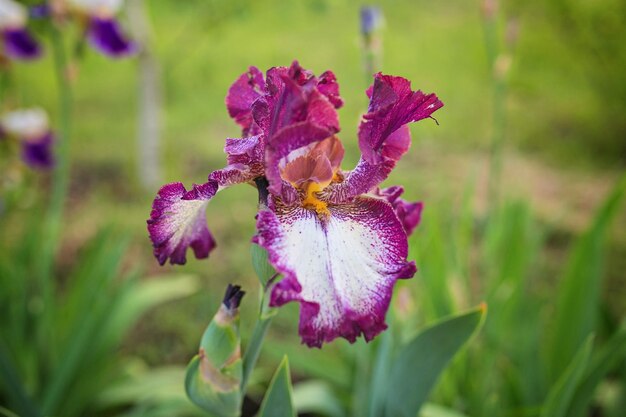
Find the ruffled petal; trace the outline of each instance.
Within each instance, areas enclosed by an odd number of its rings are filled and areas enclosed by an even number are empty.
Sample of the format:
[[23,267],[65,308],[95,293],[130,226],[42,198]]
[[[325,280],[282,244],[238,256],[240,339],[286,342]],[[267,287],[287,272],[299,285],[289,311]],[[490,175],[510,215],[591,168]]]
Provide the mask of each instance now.
[[117,21],[112,18],[103,18],[95,16],[91,18],[89,27],[88,38],[91,45],[105,55],[115,58],[127,56],[136,52],[136,44],[126,38],[123,34]]
[[330,216],[321,219],[315,212],[301,208],[278,207],[275,211],[266,210],[259,213],[257,224],[258,233],[254,241],[268,250],[270,263],[285,277],[273,287],[270,305],[279,306],[291,301],[300,302],[301,307],[299,331],[304,344],[317,347],[338,337],[343,337],[353,343],[361,334],[369,341],[386,328],[385,315],[388,308],[394,283],[398,278],[411,278],[416,271],[414,263],[406,260],[408,248],[406,235],[391,205],[381,199],[360,197],[352,203],[341,206],[330,206]]
[[205,213],[208,203],[218,190],[218,184],[214,180],[201,185],[194,185],[191,190],[187,191],[182,183],[171,183],[164,186],[160,189],[153,203],[151,215],[147,221],[149,234],[154,248],[154,255],[162,266],[169,259],[171,264],[185,264],[187,247],[192,247],[196,258],[206,258],[215,246],[215,241],[207,226]]
[[252,110],[253,117],[265,138],[265,173],[270,185],[269,190],[276,195],[280,194],[283,183],[280,177],[279,162],[293,151],[331,136],[339,130],[339,123],[335,107],[329,96],[337,103],[339,90],[334,85],[333,76],[326,74],[322,92],[318,87],[319,80],[295,61],[290,68],[279,67],[270,69],[266,75],[267,94],[254,102]]
[[375,195],[385,198],[393,207],[407,235],[410,236],[421,221],[421,216],[423,209],[423,202],[409,202],[399,197],[405,192],[402,186],[393,186],[376,191]]
[[265,94],[265,83],[262,72],[258,68],[251,66],[248,71],[240,76],[232,85],[229,90],[225,101],[229,115],[241,126],[245,136],[252,130],[254,121],[252,117],[252,105],[258,98]]
[[41,49],[39,45],[26,29],[22,27],[18,28],[11,28],[2,30],[2,35],[5,51],[8,56],[15,59],[28,60],[35,59],[41,56]]
[[319,78],[317,86],[320,92],[325,95],[328,99],[334,106],[337,110],[345,104],[340,96],[339,89],[339,85],[337,82],[336,77],[332,71],[325,71]]
[[384,145],[390,141],[395,142],[392,146],[398,150],[407,149],[410,137],[407,129],[401,132],[398,137],[392,134],[408,123],[418,121],[431,116],[433,112],[442,107],[443,103],[439,100],[435,94],[425,94],[420,91],[412,91],[410,81],[401,77],[390,76],[377,73],[375,77],[374,85],[367,91],[370,98],[368,113],[363,116],[363,120],[359,128],[359,146],[365,161],[371,164],[378,164],[383,160],[391,157],[398,161],[399,156],[397,152],[385,152]]
[[430,116],[435,111],[444,105],[435,94],[424,95],[421,91],[411,92],[410,82],[403,78],[379,74],[375,76],[375,83],[368,91],[370,102],[368,113],[363,116],[363,120],[359,128],[359,145],[362,155],[355,169],[344,174],[345,180],[340,183],[333,184],[324,191],[325,199],[333,203],[341,203],[350,200],[359,195],[372,191],[383,181],[387,178],[397,163],[410,147],[411,142],[410,131],[407,124]]
[[30,168],[45,170],[52,168],[55,162],[54,158],[53,149],[54,138],[52,132],[46,132],[42,137],[24,139],[21,141],[22,145],[22,159]]

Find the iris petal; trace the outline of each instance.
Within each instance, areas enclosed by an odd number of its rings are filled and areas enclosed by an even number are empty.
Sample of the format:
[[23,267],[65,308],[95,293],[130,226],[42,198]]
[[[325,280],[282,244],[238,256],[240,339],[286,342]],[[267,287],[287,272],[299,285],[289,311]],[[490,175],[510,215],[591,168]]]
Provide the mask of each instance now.
[[8,56],[17,59],[28,60],[38,58],[41,54],[41,49],[39,45],[25,28],[15,28],[13,29],[6,29],[2,31],[2,36],[5,50]]
[[118,23],[114,18],[108,18],[92,17],[90,23],[88,37],[92,46],[107,56],[116,58],[126,56],[136,52],[136,45],[130,41],[123,35]]
[[217,191],[219,186],[214,180],[201,185],[194,185],[191,190],[187,191],[182,183],[171,183],[164,186],[160,189],[153,203],[151,215],[147,222],[149,234],[153,244],[155,256],[162,266],[169,258],[171,264],[186,264],[186,249],[192,247],[196,258],[206,258],[215,246],[215,241],[206,224],[206,207]]
[[408,247],[406,234],[391,205],[380,199],[360,197],[350,204],[329,207],[331,216],[320,218],[312,211],[301,208],[276,208],[275,212],[267,210],[259,213],[255,241],[268,250],[270,262],[285,277],[272,289],[271,304],[277,307],[293,300],[301,303],[300,332],[303,343],[317,347],[338,337],[343,337],[353,343],[361,334],[369,341],[386,328],[385,315],[388,308],[394,283],[398,278],[410,278],[415,272],[415,264],[406,260]]
[[39,137],[24,139],[22,141],[22,160],[31,168],[44,170],[52,168],[54,165],[54,156],[53,151],[54,137],[52,133],[48,131]]
[[255,101],[265,93],[265,83],[262,72],[258,68],[251,66],[248,71],[240,76],[232,85],[229,90],[225,101],[229,115],[242,127],[245,136],[252,130],[254,121],[252,117],[252,106]]
[[401,137],[393,137],[394,132],[411,122],[418,121],[431,116],[433,112],[442,107],[443,103],[433,94],[427,95],[420,91],[412,91],[410,81],[404,78],[380,74],[375,75],[375,81],[368,91],[370,98],[368,113],[363,116],[363,121],[359,128],[359,146],[365,161],[371,164],[380,163],[385,156],[389,157],[391,155],[384,155],[383,145],[393,138],[395,148],[402,142],[406,152],[410,138],[407,130],[401,133]]

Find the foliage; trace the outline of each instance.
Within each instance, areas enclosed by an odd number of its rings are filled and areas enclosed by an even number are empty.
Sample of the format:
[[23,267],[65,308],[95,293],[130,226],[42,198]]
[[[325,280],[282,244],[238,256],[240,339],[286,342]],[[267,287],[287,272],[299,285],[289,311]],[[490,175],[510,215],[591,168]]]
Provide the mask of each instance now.
[[80,253],[71,271],[57,274],[53,283],[53,304],[43,305],[40,283],[35,280],[39,256],[33,246],[40,239],[35,221],[21,243],[4,252],[0,266],[0,286],[4,289],[0,294],[1,323],[0,358],[0,398],[13,410],[23,417],[51,415],[76,416],[97,413],[98,407],[92,402],[104,389],[119,378],[125,361],[118,361],[115,353],[127,333],[146,311],[164,302],[187,296],[197,289],[196,277],[182,275],[165,278],[161,280],[151,279],[140,280],[138,268],[124,271],[121,265],[129,242],[118,234],[107,230],[94,238]]

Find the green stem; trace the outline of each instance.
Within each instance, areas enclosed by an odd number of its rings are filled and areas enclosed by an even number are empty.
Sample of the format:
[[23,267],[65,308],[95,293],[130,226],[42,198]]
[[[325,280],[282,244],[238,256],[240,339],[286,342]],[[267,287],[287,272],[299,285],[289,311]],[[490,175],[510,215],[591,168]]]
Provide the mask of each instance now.
[[488,65],[492,81],[492,133],[490,154],[488,184],[488,201],[490,213],[496,213],[499,202],[499,197],[502,161],[502,151],[505,133],[506,115],[505,107],[506,95],[506,82],[503,78],[503,74],[496,74],[496,66],[500,49],[498,38],[496,15],[484,16],[483,24]]
[[267,331],[274,315],[269,307],[266,303],[267,291],[270,285],[268,285],[262,296],[261,302],[261,306],[259,310],[259,315],[252,334],[250,341],[243,358],[243,374],[240,386],[240,391],[244,394],[250,377],[258,359]]
[[38,318],[38,347],[44,356],[40,357],[41,365],[45,368],[54,368],[55,348],[53,327],[55,286],[54,273],[54,265],[60,239],[60,233],[64,207],[68,191],[69,179],[69,153],[72,105],[72,98],[70,85],[66,77],[67,60],[61,32],[55,27],[51,25],[50,34],[58,93],[58,106],[59,122],[55,129],[55,138],[56,142],[55,153],[56,164],[52,177],[51,191],[46,218],[44,219],[41,237],[41,248],[36,266],[40,294],[43,305]]
[[72,103],[71,87],[66,77],[67,60],[61,33],[57,28],[51,27],[51,39],[55,68],[59,105],[59,123],[56,135],[56,165],[53,174],[51,195],[49,203],[48,216],[46,220],[44,244],[42,275],[49,280],[51,275],[55,256],[58,245],[64,206],[67,195],[69,180],[69,155]]

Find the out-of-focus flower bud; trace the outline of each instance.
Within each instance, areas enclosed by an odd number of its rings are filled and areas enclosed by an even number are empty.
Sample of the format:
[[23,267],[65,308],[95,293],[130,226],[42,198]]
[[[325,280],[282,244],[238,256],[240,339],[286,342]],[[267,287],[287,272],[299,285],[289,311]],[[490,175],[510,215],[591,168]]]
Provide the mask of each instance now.
[[496,59],[494,66],[494,76],[496,80],[504,80],[507,76],[510,70],[512,63],[512,59],[511,55],[507,54],[500,54]]
[[239,305],[244,293],[239,286],[228,285],[224,298],[223,303],[205,331],[201,340],[198,354],[193,358],[188,367],[185,384],[187,394],[192,401],[201,408],[219,417],[234,417],[239,416],[241,411],[242,395],[240,388],[242,376],[242,364],[240,346],[239,323]]
[[498,1],[496,0],[483,0],[481,7],[483,16],[485,19],[490,20],[494,19],[496,14],[498,10]]
[[506,33],[505,38],[507,46],[512,50],[515,46],[519,37],[520,23],[518,18],[512,18],[507,21],[506,28]]
[[360,19],[361,33],[365,36],[370,36],[374,32],[382,27],[384,21],[382,12],[380,8],[375,6],[362,6],[360,14]]

